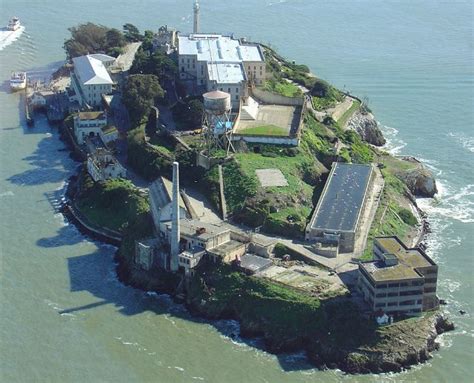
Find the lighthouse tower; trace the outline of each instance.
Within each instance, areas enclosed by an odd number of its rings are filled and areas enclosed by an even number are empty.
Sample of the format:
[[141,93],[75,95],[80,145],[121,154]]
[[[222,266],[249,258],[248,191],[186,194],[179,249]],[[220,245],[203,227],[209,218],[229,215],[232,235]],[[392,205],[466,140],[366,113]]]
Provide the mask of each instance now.
[[200,24],[200,8],[198,0],[195,0],[194,5],[194,20],[193,33],[197,34],[198,32],[199,34]]

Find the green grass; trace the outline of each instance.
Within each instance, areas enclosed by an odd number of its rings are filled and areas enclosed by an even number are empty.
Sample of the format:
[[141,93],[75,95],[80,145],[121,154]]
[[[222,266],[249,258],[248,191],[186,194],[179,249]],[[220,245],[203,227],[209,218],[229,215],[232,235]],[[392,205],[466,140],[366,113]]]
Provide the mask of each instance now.
[[242,171],[245,175],[258,181],[255,171],[258,169],[276,168],[281,170],[288,182],[288,186],[267,188],[267,190],[277,193],[293,194],[301,192],[301,191],[310,196],[312,193],[312,187],[303,181],[301,175],[302,172],[301,167],[306,165],[307,159],[300,153],[293,157],[286,156],[282,155],[274,157],[269,157],[256,153],[237,153],[235,157]]
[[[269,333],[301,336],[313,333],[315,328],[325,320],[319,300],[295,289],[287,286],[260,278],[246,276],[237,272],[233,272],[229,266],[220,266],[205,270],[205,274],[198,275],[192,282],[190,292],[191,300],[205,300],[206,311],[219,315],[228,308],[233,307],[244,322],[266,323]],[[211,290],[203,288],[205,286]]]
[[360,109],[360,103],[358,100],[354,100],[351,106],[337,121],[338,122],[339,126],[344,127],[349,119],[353,116],[352,115]]
[[337,100],[329,98],[322,97],[318,97],[314,96],[312,99],[313,108],[318,111],[322,111],[335,107]]
[[129,223],[135,220],[141,214],[149,211],[149,207],[147,199],[140,194],[130,181],[121,179],[113,179],[97,183],[93,183],[89,176],[85,174],[82,190],[76,202],[76,204],[82,214],[93,224],[117,231],[123,231]]
[[242,130],[239,130],[237,134],[246,135],[250,135],[271,136],[277,136],[286,137],[290,134],[287,128],[280,127],[273,125],[264,125],[262,126],[249,127]]
[[279,94],[286,97],[297,97],[302,95],[301,91],[296,85],[283,79],[278,81],[276,80],[270,80],[265,83],[264,89],[271,92]]

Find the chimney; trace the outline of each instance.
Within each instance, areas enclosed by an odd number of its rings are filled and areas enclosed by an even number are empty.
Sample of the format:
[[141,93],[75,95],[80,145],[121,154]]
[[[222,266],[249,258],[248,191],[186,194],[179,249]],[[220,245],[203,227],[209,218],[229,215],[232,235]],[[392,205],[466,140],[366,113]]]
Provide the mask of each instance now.
[[198,1],[199,0],[195,0],[194,5],[194,20],[193,33],[197,34],[198,32],[199,34],[200,20],[200,13],[199,15],[200,7]]
[[170,242],[171,253],[170,254],[170,271],[174,272],[178,270],[178,260],[180,236],[179,207],[179,162],[173,162],[173,177],[172,200],[172,210],[171,214],[172,226]]

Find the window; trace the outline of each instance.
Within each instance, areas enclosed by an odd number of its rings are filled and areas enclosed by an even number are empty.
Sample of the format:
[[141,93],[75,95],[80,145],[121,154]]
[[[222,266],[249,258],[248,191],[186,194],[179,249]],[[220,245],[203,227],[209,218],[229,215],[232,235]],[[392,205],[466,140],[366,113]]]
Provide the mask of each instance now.
[[398,302],[390,302],[389,301],[388,306],[393,306],[391,307],[395,306],[398,306]]
[[417,304],[422,304],[422,300],[417,300]]
[[386,305],[386,303],[385,303],[381,302],[383,303],[378,303],[374,306],[377,307],[385,307]]
[[231,88],[229,87],[228,89],[228,93],[231,93]]
[[235,99],[238,100],[239,98],[239,96],[237,95],[235,95]]
[[236,93],[239,93],[239,88],[236,88]]
[[376,294],[377,299],[378,298],[382,297],[386,297],[388,295],[385,293],[380,293]]
[[398,296],[398,292],[390,292],[386,295],[389,297],[394,297]]
[[399,284],[398,283],[394,283],[392,284],[388,284],[389,289],[390,288],[395,287],[399,287]]
[[437,279],[435,278],[427,278],[429,279],[425,279],[425,283],[436,283]]

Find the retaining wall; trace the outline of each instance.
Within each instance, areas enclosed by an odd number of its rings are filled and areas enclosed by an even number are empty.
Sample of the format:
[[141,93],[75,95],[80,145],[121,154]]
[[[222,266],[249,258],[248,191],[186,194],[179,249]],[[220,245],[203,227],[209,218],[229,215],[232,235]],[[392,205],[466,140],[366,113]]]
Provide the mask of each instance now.
[[302,106],[305,100],[303,96],[299,97],[288,97],[280,95],[260,89],[253,87],[250,92],[252,97],[256,99],[261,103],[270,104],[292,106]]

